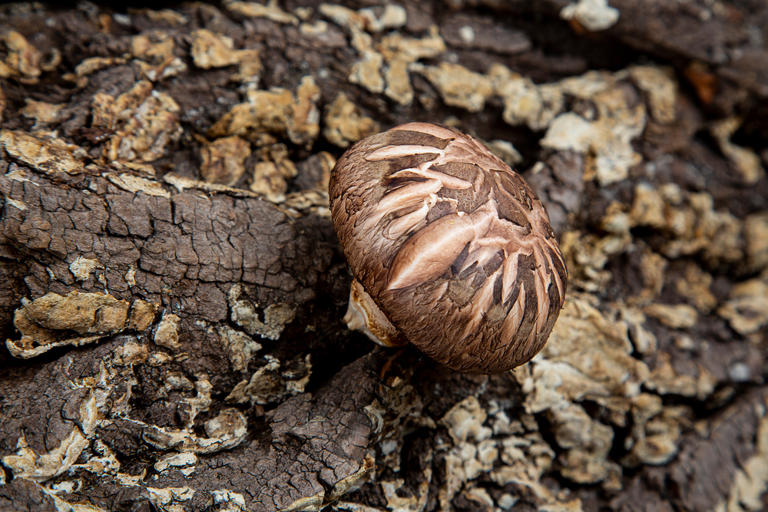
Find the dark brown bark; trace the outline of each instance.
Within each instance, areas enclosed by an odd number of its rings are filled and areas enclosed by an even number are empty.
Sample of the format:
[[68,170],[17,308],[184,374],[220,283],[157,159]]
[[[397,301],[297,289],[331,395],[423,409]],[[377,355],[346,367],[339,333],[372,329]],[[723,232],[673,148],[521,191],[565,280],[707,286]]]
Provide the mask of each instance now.
[[[194,4],[120,11],[85,2],[68,8],[23,3],[0,6],[0,336],[8,342],[0,354],[0,510],[60,510],[80,504],[104,510],[426,510],[712,510],[757,510],[766,507],[768,292],[768,127],[765,122],[768,93],[768,7],[759,1],[708,2],[616,1],[583,14],[565,0],[412,2],[386,11],[378,2],[360,1],[334,7],[289,0],[263,10],[252,3]],[[565,308],[541,357],[511,373],[487,376],[457,374],[432,362],[410,347],[395,352],[377,347],[342,324],[351,278],[328,217],[327,173],[348,144],[378,130],[413,120],[448,123],[485,141],[518,169],[545,204],[567,260],[570,280]]]

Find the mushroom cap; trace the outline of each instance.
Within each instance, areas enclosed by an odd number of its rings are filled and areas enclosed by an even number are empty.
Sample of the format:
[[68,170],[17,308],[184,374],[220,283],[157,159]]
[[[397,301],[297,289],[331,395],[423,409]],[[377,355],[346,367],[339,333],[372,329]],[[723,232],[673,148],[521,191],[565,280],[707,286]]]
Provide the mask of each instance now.
[[567,277],[566,267],[543,205],[521,177],[474,138],[449,128],[427,123],[408,123],[358,141],[338,160],[331,176],[329,189],[332,219],[340,243],[355,277],[393,325],[413,344],[437,361],[459,371],[492,373],[507,370],[525,363],[543,348],[563,304]]

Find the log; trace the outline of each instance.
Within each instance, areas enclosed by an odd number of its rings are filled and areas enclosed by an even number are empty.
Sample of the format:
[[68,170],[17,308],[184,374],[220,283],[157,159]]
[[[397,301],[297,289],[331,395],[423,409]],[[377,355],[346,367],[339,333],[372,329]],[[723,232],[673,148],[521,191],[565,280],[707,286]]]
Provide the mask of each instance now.
[[[308,511],[465,510],[761,510],[768,507],[768,177],[768,75],[768,7],[764,2],[566,1],[459,0],[392,3],[359,0],[333,5],[289,0],[278,2],[168,3],[115,10],[105,5],[8,4],[0,7],[0,337],[0,510]],[[566,303],[545,350],[527,365],[499,375],[461,374],[442,367],[413,348],[380,348],[342,323],[352,278],[329,220],[327,183],[336,158],[356,139],[411,120],[443,123],[476,136],[523,175],[547,207],[569,269]]]

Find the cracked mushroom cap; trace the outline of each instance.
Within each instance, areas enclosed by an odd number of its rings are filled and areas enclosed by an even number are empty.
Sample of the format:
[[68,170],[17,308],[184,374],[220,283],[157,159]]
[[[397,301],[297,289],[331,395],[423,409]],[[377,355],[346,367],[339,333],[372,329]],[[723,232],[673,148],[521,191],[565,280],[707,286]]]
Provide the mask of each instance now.
[[544,207],[522,178],[478,141],[453,129],[426,123],[408,123],[359,141],[338,160],[331,177],[329,189],[333,224],[355,278],[347,320],[351,328],[358,328],[385,345],[397,345],[406,339],[432,358],[456,370],[489,373],[507,370],[529,361],[544,346],[563,303],[567,276],[565,265]]

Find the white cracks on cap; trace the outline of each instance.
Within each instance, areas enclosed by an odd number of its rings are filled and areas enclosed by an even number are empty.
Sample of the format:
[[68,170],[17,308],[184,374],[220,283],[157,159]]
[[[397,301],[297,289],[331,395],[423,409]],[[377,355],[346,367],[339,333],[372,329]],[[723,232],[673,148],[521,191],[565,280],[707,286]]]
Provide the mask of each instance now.
[[443,151],[433,146],[413,145],[399,145],[397,146],[384,146],[366,155],[365,159],[369,161],[381,161],[397,157],[418,155],[421,154],[439,154]]
[[428,134],[439,138],[451,140],[457,138],[457,133],[452,130],[435,124],[419,122],[411,122],[394,127],[391,131],[413,131]]
[[526,298],[526,294],[525,283],[521,283],[519,290],[518,296],[513,303],[513,305],[505,319],[500,333],[502,340],[507,340],[512,339],[517,332],[521,324],[525,310]]
[[431,194],[424,201],[421,207],[389,222],[383,233],[385,237],[391,240],[396,240],[401,236],[409,233],[416,229],[421,223],[426,221],[426,216],[436,200],[435,194]]
[[445,272],[456,259],[468,243],[485,235],[493,219],[492,212],[484,207],[469,215],[458,212],[444,216],[429,224],[409,238],[398,252],[392,264],[388,279],[387,290],[393,290],[404,288],[436,278]]
[[431,170],[428,166],[433,165],[433,161],[428,161],[418,167],[403,169],[388,176],[389,180],[402,178],[415,179],[421,178],[438,182],[442,188],[461,190],[472,187],[472,183],[466,181],[437,171]]
[[438,182],[434,181],[425,181],[423,182],[414,182],[399,188],[383,196],[378,205],[376,217],[380,219],[386,214],[395,210],[416,206],[427,197],[439,191],[442,185]]

